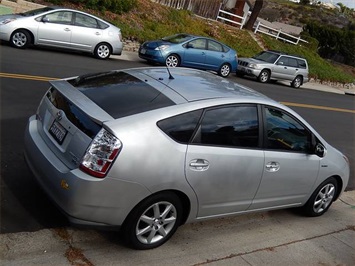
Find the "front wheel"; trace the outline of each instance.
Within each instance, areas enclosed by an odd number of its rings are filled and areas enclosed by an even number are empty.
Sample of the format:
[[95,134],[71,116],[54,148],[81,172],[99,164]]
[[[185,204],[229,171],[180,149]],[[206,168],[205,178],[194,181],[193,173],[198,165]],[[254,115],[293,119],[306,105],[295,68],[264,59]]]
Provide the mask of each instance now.
[[10,41],[12,46],[17,48],[24,49],[31,43],[31,37],[29,33],[27,31],[23,30],[16,30],[11,36]]
[[169,55],[166,59],[166,63],[165,61],[167,67],[176,67],[180,66],[180,60],[178,56],[174,54],[171,54],[173,55]]
[[95,57],[99,59],[106,59],[110,57],[111,53],[111,48],[108,44],[104,43],[100,43],[102,44],[98,44],[95,49],[94,52]]
[[261,71],[258,77],[258,81],[262,83],[265,83],[269,81],[270,77],[270,73],[269,71],[264,69],[264,70]]
[[338,187],[336,179],[334,177],[330,177],[321,184],[314,192],[303,208],[304,213],[308,216],[313,217],[319,216],[323,214],[328,210],[335,198],[337,194]]
[[122,228],[122,232],[127,243],[133,248],[142,250],[155,248],[166,242],[175,232],[180,224],[182,217],[182,205],[177,195],[165,192],[151,196],[151,197],[141,202],[128,216]]
[[219,75],[223,77],[228,77],[229,73],[230,75],[231,70],[230,65],[225,63],[226,64],[223,64],[220,68],[218,72]]

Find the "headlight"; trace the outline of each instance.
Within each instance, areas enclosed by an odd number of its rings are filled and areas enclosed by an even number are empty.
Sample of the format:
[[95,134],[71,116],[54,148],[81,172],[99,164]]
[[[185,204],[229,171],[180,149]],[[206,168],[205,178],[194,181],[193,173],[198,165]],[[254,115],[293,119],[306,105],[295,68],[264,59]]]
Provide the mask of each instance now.
[[170,47],[169,45],[161,45],[157,47],[156,46],[155,50],[164,50]]
[[15,18],[10,18],[12,19],[6,19],[0,22],[0,25],[4,25],[16,20]]
[[256,69],[258,68],[257,64],[254,64],[252,63],[247,66],[254,69]]

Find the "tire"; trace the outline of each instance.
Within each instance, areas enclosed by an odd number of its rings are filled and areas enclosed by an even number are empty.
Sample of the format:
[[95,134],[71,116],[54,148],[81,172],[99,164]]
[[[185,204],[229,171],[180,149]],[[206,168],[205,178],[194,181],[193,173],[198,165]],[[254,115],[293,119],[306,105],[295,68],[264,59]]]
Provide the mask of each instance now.
[[23,30],[16,30],[11,36],[10,41],[12,46],[16,48],[24,49],[28,47],[28,46],[32,41],[30,34],[27,31]]
[[296,76],[294,80],[291,82],[291,86],[294,88],[298,88],[302,85],[303,81],[303,78],[300,76]]
[[223,77],[228,77],[231,71],[231,68],[229,64],[225,63],[220,67],[220,68],[218,72],[219,75]]
[[157,194],[150,197],[141,202],[138,206],[134,208],[125,221],[122,227],[122,233],[125,240],[128,245],[135,249],[143,250],[155,248],[163,244],[170,239],[177,229],[181,222],[183,210],[181,202],[177,195],[172,193],[165,192],[163,193]]
[[165,61],[167,67],[179,67],[180,65],[180,60],[179,56],[176,55],[176,54],[172,54],[168,56]]
[[104,60],[110,57],[111,53],[112,50],[110,45],[105,43],[100,43],[95,47],[94,54],[96,58]]
[[318,187],[311,196],[309,200],[307,202],[303,207],[304,214],[307,216],[313,217],[320,216],[326,212],[329,208],[334,200],[337,194],[338,187],[336,179],[334,177],[330,177],[321,184]]
[[265,83],[269,81],[270,79],[270,73],[269,71],[264,69],[264,70],[261,71],[258,77],[258,81],[262,83]]

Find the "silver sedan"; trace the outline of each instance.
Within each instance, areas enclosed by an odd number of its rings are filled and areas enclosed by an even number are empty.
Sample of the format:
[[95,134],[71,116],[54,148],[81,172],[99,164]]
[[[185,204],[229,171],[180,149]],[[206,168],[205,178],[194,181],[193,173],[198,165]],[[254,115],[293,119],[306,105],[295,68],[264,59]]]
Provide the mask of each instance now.
[[9,41],[13,47],[20,48],[26,48],[29,44],[68,49],[93,53],[98,59],[106,59],[112,54],[121,55],[123,47],[121,30],[115,26],[101,19],[86,13],[70,9],[54,7],[46,7],[29,11],[24,13],[5,15],[0,15],[0,40]]
[[169,69],[157,67],[120,70],[53,81],[34,115],[29,118],[25,136],[25,158],[36,178],[48,195],[67,215],[72,223],[87,225],[120,228],[128,244],[137,249],[155,248],[167,241],[181,224],[213,218],[259,211],[298,207],[308,216],[319,216],[325,213],[346,187],[349,179],[349,163],[347,158],[323,139],[305,120],[292,110],[250,89],[204,71],[182,68]]

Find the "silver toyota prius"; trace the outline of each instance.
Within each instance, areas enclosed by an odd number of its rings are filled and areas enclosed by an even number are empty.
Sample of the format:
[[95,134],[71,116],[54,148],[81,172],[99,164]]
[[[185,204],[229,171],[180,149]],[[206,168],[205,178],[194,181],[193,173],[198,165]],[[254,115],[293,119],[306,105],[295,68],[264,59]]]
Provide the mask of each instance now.
[[52,81],[35,114],[29,118],[25,134],[25,159],[42,188],[74,224],[120,229],[127,244],[136,249],[148,249],[160,246],[170,238],[181,224],[207,219],[252,212],[297,207],[307,216],[318,216],[323,215],[346,188],[349,177],[349,161],[344,155],[326,142],[306,121],[291,109],[251,89],[204,71],[182,68],[155,67],[129,69],[92,74]]
[[30,45],[38,45],[92,53],[99,59],[107,59],[112,54],[121,55],[123,47],[121,30],[115,26],[95,16],[79,11],[65,8],[55,7],[46,7],[33,10],[24,13],[4,15],[0,15],[0,40],[9,41],[13,47],[23,49]]

